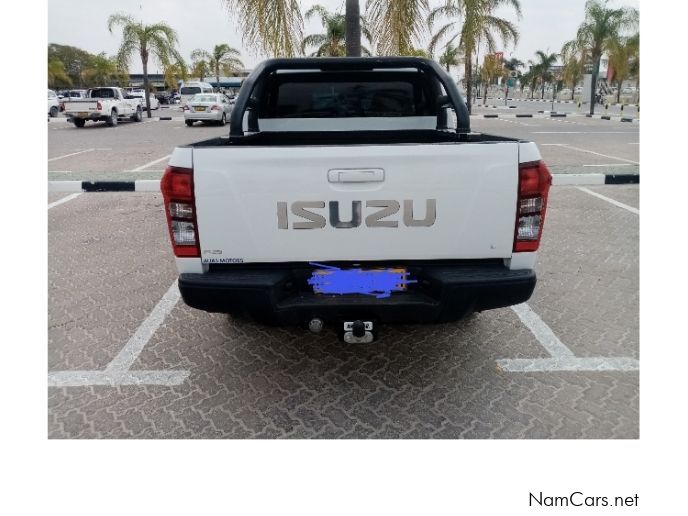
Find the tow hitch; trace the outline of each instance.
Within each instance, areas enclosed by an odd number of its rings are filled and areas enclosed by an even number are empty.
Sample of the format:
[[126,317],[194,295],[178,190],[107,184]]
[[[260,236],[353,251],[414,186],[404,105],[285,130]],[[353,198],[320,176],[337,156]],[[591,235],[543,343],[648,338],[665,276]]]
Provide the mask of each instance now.
[[366,343],[372,343],[375,337],[373,331],[373,321],[365,321],[357,320],[355,321],[345,321],[343,324],[344,333],[343,334],[343,340],[347,343],[351,344]]

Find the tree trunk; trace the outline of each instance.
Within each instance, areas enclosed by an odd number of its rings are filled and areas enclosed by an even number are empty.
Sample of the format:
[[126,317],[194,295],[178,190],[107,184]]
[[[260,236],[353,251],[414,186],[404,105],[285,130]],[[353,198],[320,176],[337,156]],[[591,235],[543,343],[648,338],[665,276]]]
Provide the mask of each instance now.
[[622,80],[621,80],[617,82],[618,86],[617,87],[617,98],[616,103],[619,104],[620,102],[620,98],[622,86]]
[[544,100],[545,90],[545,84],[544,78],[542,82],[541,93],[541,100]]
[[466,101],[467,105],[468,113],[471,114],[472,104],[472,81],[471,56],[471,52],[466,51],[466,56],[464,64],[464,71],[466,86]]
[[591,80],[591,95],[589,115],[594,115],[595,110],[597,81],[598,80],[601,55],[593,55],[593,66]]
[[361,38],[360,15],[360,11],[359,0],[346,0],[346,11],[345,15],[346,33],[346,55],[353,57],[361,57]]
[[148,119],[152,117],[151,113],[150,104],[150,90],[148,74],[148,56],[146,52],[142,50],[142,62],[144,81],[145,100],[147,115]]

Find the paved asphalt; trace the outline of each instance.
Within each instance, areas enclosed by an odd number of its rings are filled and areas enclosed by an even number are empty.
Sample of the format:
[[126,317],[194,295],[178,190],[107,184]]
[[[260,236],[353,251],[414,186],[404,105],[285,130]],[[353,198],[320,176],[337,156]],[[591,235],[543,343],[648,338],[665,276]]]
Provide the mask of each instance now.
[[[143,123],[123,122],[115,128],[108,127],[103,123],[88,123],[84,129],[77,129],[63,118],[53,119],[48,123],[49,145],[48,179],[53,180],[118,180],[159,179],[165,166],[167,157],[175,146],[228,135],[229,127],[205,126],[198,124],[190,128],[184,125],[182,113],[176,108],[158,110],[152,119],[145,119]],[[536,107],[524,102],[523,112],[535,113],[533,118],[514,118],[514,110],[476,108],[471,120],[472,130],[536,141],[540,146],[540,151],[553,173],[576,173],[637,174],[639,170],[639,123],[621,123],[618,118],[609,121],[577,115],[564,118],[552,118],[548,115],[538,114]],[[502,118],[484,119],[481,114],[498,112]],[[159,116],[171,116],[172,120],[159,120]]]
[[[639,375],[636,367],[610,366],[604,372],[588,366],[570,370],[549,366],[534,372],[513,372],[502,359],[548,359],[558,354],[577,364],[613,360],[634,364],[638,357],[638,185],[632,186],[552,187],[538,269],[538,286],[526,308],[488,311],[453,324],[384,326],[379,340],[370,345],[347,345],[339,342],[331,329],[316,337],[298,328],[278,328],[187,308],[175,295],[176,272],[166,230],[161,196],[156,193],[49,194],[49,378],[77,378],[79,386],[65,386],[55,379],[49,388],[48,433],[51,438],[312,438],[637,438],[639,434]],[[78,130],[60,118],[48,122],[49,148],[48,179],[158,179],[174,146],[228,134],[229,126],[184,126],[182,113],[174,108],[156,112],[153,119],[111,128],[100,122]],[[475,108],[472,130],[534,140],[553,173],[638,173],[640,125],[575,116],[557,119],[538,113],[538,103],[520,102],[517,108]],[[99,381],[124,360],[131,381]],[[159,380],[137,385],[141,378],[151,374]],[[534,118],[514,118],[514,112],[534,113]],[[500,113],[499,119],[483,119],[482,113]],[[174,382],[157,381],[170,375],[182,375]]]
[[[385,326],[378,341],[370,345],[347,345],[338,341],[331,329],[316,337],[298,328],[267,327],[250,321],[195,310],[177,301],[133,359],[130,371],[188,371],[188,375],[179,385],[91,385],[48,388],[48,433],[51,438],[633,438],[639,437],[639,379],[638,370],[510,372],[499,366],[498,360],[548,358],[542,335],[526,326],[512,309],[490,310],[454,324]],[[87,193],[49,209],[49,371],[104,371],[140,331],[176,278],[159,193]],[[529,307],[575,357],[638,357],[638,215],[575,187],[553,187],[538,265],[539,282]],[[599,186],[587,190],[638,209],[638,186]],[[50,194],[49,203],[66,198],[65,194]]]

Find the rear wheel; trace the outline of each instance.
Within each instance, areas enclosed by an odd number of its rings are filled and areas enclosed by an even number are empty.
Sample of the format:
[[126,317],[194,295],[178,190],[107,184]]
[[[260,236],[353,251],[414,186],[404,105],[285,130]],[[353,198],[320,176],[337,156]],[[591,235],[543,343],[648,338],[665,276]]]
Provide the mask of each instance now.
[[143,121],[142,120],[142,111],[141,107],[137,107],[136,112],[132,117],[132,121],[139,122]]
[[219,123],[220,126],[224,126],[226,123],[226,114],[224,113],[223,112],[222,117]]
[[117,115],[117,111],[113,109],[110,116],[106,118],[106,124],[111,127],[113,127],[117,125],[118,121]]
[[73,118],[73,122],[76,128],[83,128],[85,124],[85,120],[80,118]]
[[190,120],[186,120],[185,123],[188,127],[191,127],[193,125],[194,121]]
[[52,106],[49,113],[52,118],[57,117],[59,113],[59,110],[57,106]]

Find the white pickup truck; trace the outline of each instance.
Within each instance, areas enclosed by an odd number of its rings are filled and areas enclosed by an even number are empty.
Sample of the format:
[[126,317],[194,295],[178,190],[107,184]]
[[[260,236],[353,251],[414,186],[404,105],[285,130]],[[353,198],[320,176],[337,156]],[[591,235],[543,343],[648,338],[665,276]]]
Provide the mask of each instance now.
[[416,57],[273,59],[261,63],[244,82],[231,117],[230,136],[175,148],[161,183],[170,237],[178,268],[180,293],[188,306],[212,312],[247,313],[257,319],[280,324],[306,324],[314,333],[331,323],[347,343],[372,342],[380,322],[454,321],[469,313],[521,303],[530,298],[536,283],[535,265],[552,177],[533,142],[471,132],[467,108],[451,78],[433,61]]
[[142,120],[142,99],[127,95],[120,87],[100,87],[87,90],[86,98],[66,100],[64,104],[64,112],[78,129],[84,127],[86,121],[105,121],[108,126],[116,126],[120,119],[128,119],[139,122]]

